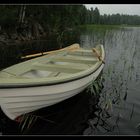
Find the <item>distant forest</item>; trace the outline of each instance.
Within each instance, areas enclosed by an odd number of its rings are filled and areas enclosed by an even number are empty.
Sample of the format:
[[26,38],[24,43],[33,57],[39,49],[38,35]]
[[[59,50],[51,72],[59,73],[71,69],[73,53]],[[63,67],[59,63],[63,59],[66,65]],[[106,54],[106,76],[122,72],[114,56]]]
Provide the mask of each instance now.
[[[78,25],[93,24],[117,25],[140,25],[140,16],[136,15],[124,15],[118,14],[106,15],[108,14],[101,15],[99,10],[97,7],[89,9],[88,9],[82,4],[78,5],[0,5],[0,33],[4,32],[7,36],[7,38],[11,38],[13,37],[23,39],[28,37],[29,39],[33,38],[37,38],[44,35],[49,34],[57,33],[62,32],[67,29],[69,29]],[[9,34],[14,33],[11,35]]]

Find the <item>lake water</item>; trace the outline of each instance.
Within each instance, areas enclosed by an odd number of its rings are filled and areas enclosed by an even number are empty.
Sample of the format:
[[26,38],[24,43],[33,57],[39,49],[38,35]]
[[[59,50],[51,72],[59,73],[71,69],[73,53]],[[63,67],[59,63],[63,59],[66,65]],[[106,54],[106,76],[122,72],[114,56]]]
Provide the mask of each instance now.
[[[63,102],[53,106],[39,110],[40,111],[35,112],[35,115],[41,116],[45,119],[38,119],[32,128],[23,134],[44,135],[140,135],[140,72],[140,38],[139,40],[140,33],[140,27],[110,28],[103,29],[92,27],[80,28],[76,34],[71,33],[70,37],[65,39],[65,44],[69,45],[76,42],[80,43],[81,46],[87,48],[93,48],[96,44],[101,43],[104,45],[106,55],[105,66],[101,75],[103,87],[100,93],[96,98],[86,90],[83,92]],[[39,48],[42,51],[46,51],[46,45],[48,45],[48,41],[36,41],[39,43],[28,43],[21,46],[16,46],[17,50],[15,54],[27,54],[27,52],[32,52],[32,49],[38,52]],[[5,126],[2,130],[4,135],[11,134],[21,134],[18,129],[18,125],[13,122],[9,120]],[[13,60],[11,63],[2,62],[7,66],[13,64]],[[53,46],[56,47],[57,46],[54,42]],[[15,63],[19,62],[18,58]],[[24,47],[28,45],[28,48]],[[27,48],[25,49],[19,49],[21,48]],[[26,52],[23,50],[27,50]],[[3,61],[5,60],[3,57]]]
[[[103,72],[104,83],[104,87],[100,95],[101,95],[100,100],[98,104],[102,109],[101,113],[97,112],[97,117],[89,119],[89,126],[84,130],[83,134],[88,135],[139,135],[140,133],[140,75],[140,38],[139,40],[140,32],[140,27],[129,27],[127,28],[108,30],[104,31],[104,33],[99,31],[99,32],[92,30],[87,30],[81,37],[81,42],[82,46],[94,46],[94,43],[99,42],[99,41],[103,43],[105,47],[106,56],[105,65]],[[104,116],[104,112],[107,112],[108,116]]]

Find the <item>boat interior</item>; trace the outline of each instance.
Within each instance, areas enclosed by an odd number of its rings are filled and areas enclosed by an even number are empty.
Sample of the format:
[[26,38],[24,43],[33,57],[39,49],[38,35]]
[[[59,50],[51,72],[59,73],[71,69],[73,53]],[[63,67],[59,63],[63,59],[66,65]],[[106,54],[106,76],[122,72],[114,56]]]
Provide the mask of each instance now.
[[[77,73],[85,70],[91,67],[95,64],[99,62],[99,60],[95,53],[90,49],[88,49],[80,48],[75,50],[69,51],[63,51],[56,54],[57,53],[54,53],[46,55],[29,60],[15,65],[1,71],[0,73],[0,77],[3,78],[21,78],[25,79],[32,78],[54,77],[56,77],[68,75]],[[100,48],[97,48],[98,53],[101,55],[101,51]]]

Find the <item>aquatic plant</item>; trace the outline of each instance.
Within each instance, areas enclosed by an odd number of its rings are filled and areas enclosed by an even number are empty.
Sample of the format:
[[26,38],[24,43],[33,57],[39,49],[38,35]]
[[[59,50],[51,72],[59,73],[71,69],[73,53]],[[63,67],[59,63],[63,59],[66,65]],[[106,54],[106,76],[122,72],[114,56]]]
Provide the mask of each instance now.
[[23,132],[24,132],[30,129],[36,121],[38,117],[30,114],[24,114],[26,115],[22,115],[21,118],[19,125],[19,127],[22,133]]
[[33,113],[29,113],[25,114],[19,117],[20,119],[19,124],[19,128],[22,134],[27,134],[37,122],[39,120],[41,120],[52,123],[56,123],[55,122],[45,118],[45,115],[44,117],[37,115],[36,115]]
[[[133,48],[128,48],[128,46],[124,46],[123,42],[120,46],[116,46],[117,47],[119,47],[116,52],[115,50],[116,50],[115,45],[114,42],[116,42],[122,39],[120,38],[123,37],[123,41],[128,44],[128,40],[126,40],[126,36],[127,34],[122,33],[119,37],[117,33],[109,40],[114,40],[113,44],[112,46],[106,46],[108,47],[106,50],[108,54],[106,55],[109,56],[109,52],[114,52],[115,56],[111,61],[109,58],[106,58],[106,63],[104,71],[102,76],[105,80],[102,84],[106,87],[100,91],[99,95],[100,95],[99,101],[96,105],[96,111],[92,113],[92,117],[90,117],[88,124],[91,132],[92,130],[91,134],[96,134],[100,133],[105,134],[110,131],[116,131],[116,133],[120,134],[121,132],[119,126],[119,122],[122,118],[126,117],[121,110],[122,109],[126,109],[127,100],[129,88],[129,83],[132,79],[133,76],[134,78],[135,62],[135,58],[137,54],[134,35],[130,33],[130,39],[131,37],[133,41],[131,47]],[[93,88],[91,85],[90,89],[94,96],[99,94],[96,93],[95,92],[99,91],[98,86],[97,88],[97,84],[95,81]],[[114,116],[115,113],[116,115],[116,119],[114,123],[114,125],[109,125],[108,119]],[[130,112],[130,116],[127,117],[130,121],[133,117],[134,111],[134,104],[133,104]],[[116,111],[116,107],[121,109]],[[107,45],[111,43],[109,41]],[[117,41],[114,39],[119,39]]]

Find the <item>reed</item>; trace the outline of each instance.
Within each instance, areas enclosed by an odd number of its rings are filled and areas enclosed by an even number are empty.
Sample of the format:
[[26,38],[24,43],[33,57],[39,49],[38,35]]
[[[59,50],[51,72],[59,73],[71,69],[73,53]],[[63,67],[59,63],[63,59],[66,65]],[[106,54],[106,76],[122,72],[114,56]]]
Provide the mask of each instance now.
[[36,115],[33,113],[27,113],[29,114],[25,114],[20,117],[19,128],[21,133],[23,134],[27,134],[33,127],[37,122],[39,120],[44,120],[42,121],[47,122],[55,124],[55,122],[51,120],[45,118],[45,115],[44,117],[37,115]]

